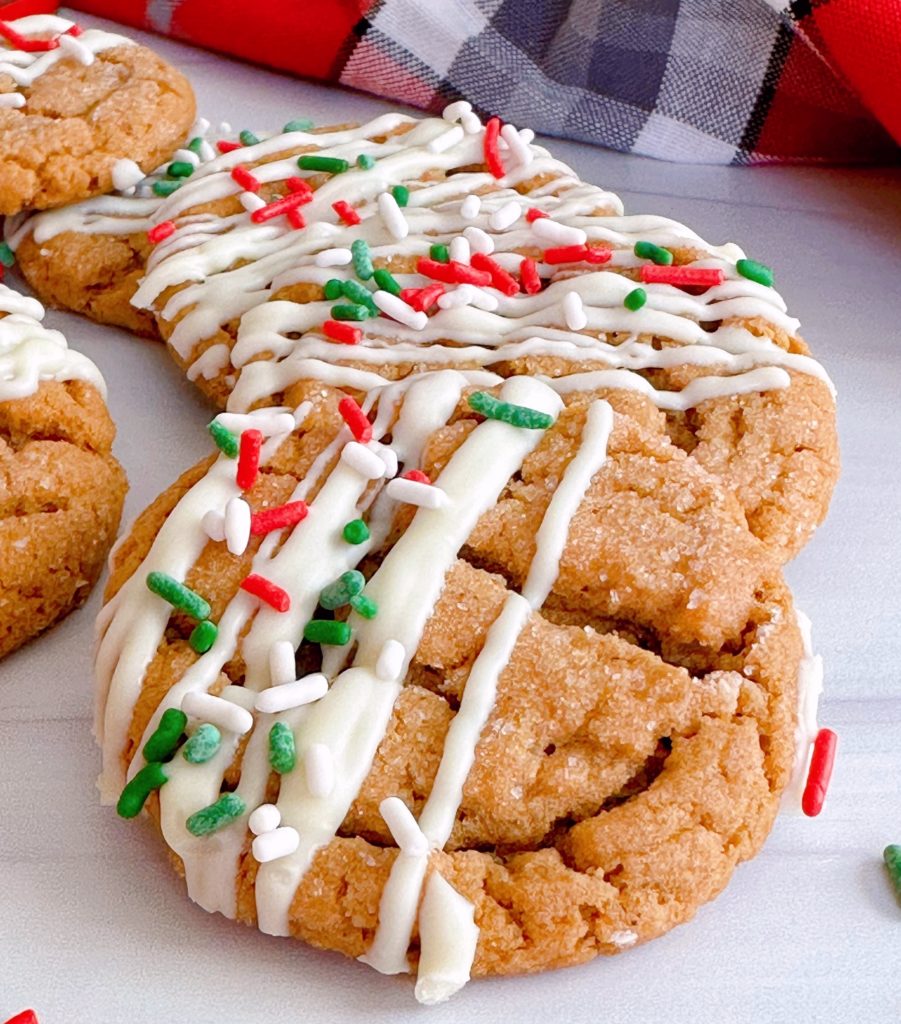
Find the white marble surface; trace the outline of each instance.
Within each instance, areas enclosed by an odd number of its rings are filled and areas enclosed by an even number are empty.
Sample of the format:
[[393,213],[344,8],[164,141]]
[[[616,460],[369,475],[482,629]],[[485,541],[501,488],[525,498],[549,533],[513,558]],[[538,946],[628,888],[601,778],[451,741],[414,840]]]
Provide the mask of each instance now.
[[[901,687],[901,483],[901,306],[900,295],[901,180],[897,170],[733,169],[675,166],[559,142],[555,149],[587,178],[622,193],[630,211],[663,213],[683,220],[713,241],[737,240],[755,257],[775,266],[780,289],[838,385],[845,469],[828,522],[787,572],[800,604],[811,615],[828,673],[820,720],[840,733],[838,762],[826,810],[818,820],[781,818],[762,856],[739,868],[728,890],[689,924],[644,948],[578,968],[529,978],[474,983],[443,1008],[419,1008],[407,979],[383,978],[363,966],[206,915],[187,900],[148,828],[99,807],[93,783],[99,760],[90,736],[92,623],[99,595],[51,633],[0,665],[0,1021],[31,1004],[43,1024],[214,1024],[377,1021],[542,1021],[692,1024],[754,1022],[895,1022],[901,1019],[901,917],[880,863],[887,842],[901,842]],[[59,314],[48,319],[101,365],[110,385],[110,406],[119,426],[117,452],[132,480],[126,515],[133,516],[209,447],[202,428],[211,413],[159,347]],[[369,97],[293,80],[160,40],[156,45],[191,75],[205,117],[263,129],[298,115],[329,123],[371,116],[386,106]]]

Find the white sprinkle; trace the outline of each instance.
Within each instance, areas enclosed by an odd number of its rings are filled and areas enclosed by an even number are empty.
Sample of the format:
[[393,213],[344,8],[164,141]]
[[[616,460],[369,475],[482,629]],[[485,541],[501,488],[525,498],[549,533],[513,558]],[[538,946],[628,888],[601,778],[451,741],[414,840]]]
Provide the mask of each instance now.
[[216,542],[221,542],[225,540],[225,518],[223,513],[214,509],[212,509],[204,514],[201,522],[204,532],[208,538]]
[[319,267],[345,266],[352,262],[352,254],[350,249],[346,248],[330,248],[317,253],[314,259],[315,265]]
[[281,822],[281,813],[276,805],[268,803],[258,806],[250,815],[248,819],[248,826],[253,835],[258,836],[273,831],[278,828]]
[[406,238],[409,232],[409,226],[403,213],[395,198],[391,192],[382,192],[378,197],[377,202],[380,214],[387,230],[394,238],[400,240]]
[[25,105],[26,99],[21,93],[14,92],[10,93],[4,93],[0,94],[0,108],[19,108]]
[[249,212],[253,212],[265,206],[266,202],[258,195],[249,191],[243,191],[237,196],[243,208]]
[[177,149],[172,158],[173,161],[185,162],[189,163],[196,168],[200,162],[200,158],[196,153],[189,149]]
[[295,429],[294,415],[290,412],[274,412],[270,410],[262,410],[246,414],[240,413],[221,413],[217,415],[216,422],[232,432],[240,433],[247,429],[256,429],[268,437],[291,432]]
[[460,308],[469,304],[474,290],[473,286],[466,284],[461,284],[452,290],[446,292],[438,298],[437,305],[442,309],[447,309]]
[[295,681],[296,676],[295,655],[294,645],[288,640],[280,640],[274,642],[269,648],[269,662],[270,682],[273,687]]
[[341,454],[341,461],[357,472],[367,480],[381,479],[386,473],[386,464],[377,454],[358,442],[352,441],[345,445]]
[[454,122],[459,121],[462,116],[472,111],[472,105],[467,101],[461,100],[450,103],[446,106],[442,113],[442,117],[449,122]]
[[456,125],[431,140],[426,146],[427,150],[433,153],[442,153],[461,142],[464,137],[464,128],[460,125]]
[[209,142],[204,139],[200,143],[198,147],[198,155],[202,163],[203,162],[208,162],[216,158],[217,154]]
[[232,127],[230,123],[226,121],[221,121],[219,124],[218,134],[221,136],[226,136],[232,134]]
[[228,550],[232,555],[240,555],[244,553],[249,542],[251,522],[251,510],[249,504],[242,498],[236,497],[229,500],[226,506],[224,520],[224,535]]
[[314,673],[299,679],[278,685],[262,691],[256,696],[255,705],[257,711],[269,714],[278,713],[314,702],[324,696],[328,690],[328,681],[322,673]]
[[368,447],[385,463],[386,470],[385,475],[386,479],[391,479],[397,475],[398,469],[398,458],[396,453],[390,446],[374,441],[369,443]]
[[584,230],[557,222],[549,217],[535,219],[532,224],[532,232],[540,241],[562,246],[575,245],[582,245],[586,243],[587,236]]
[[307,749],[304,760],[307,787],[311,795],[315,797],[328,797],[334,789],[335,780],[334,771],[334,758],[329,747],[321,743],[314,743]]
[[497,298],[481,288],[473,286],[469,286],[472,290],[470,298],[470,304],[480,309],[488,311],[493,311],[497,309],[499,303]]
[[95,55],[91,50],[75,37],[64,33],[57,37],[61,49],[84,66],[89,66],[93,64],[95,60]]
[[375,669],[376,677],[382,680],[394,680],[398,678],[402,670],[406,655],[405,647],[395,639],[387,639],[383,645],[378,657]]
[[410,856],[422,856],[428,853],[429,846],[427,838],[420,828],[418,823],[409,809],[399,797],[388,797],[381,802],[379,806],[380,812],[383,819],[402,854]]
[[476,134],[482,130],[482,124],[480,118],[473,112],[469,112],[462,115],[460,120],[466,134]]
[[402,502],[433,510],[442,507],[447,504],[448,499],[445,491],[438,487],[415,480],[405,479],[401,477],[390,481],[386,487],[386,492],[390,498]]
[[481,206],[481,200],[479,196],[475,194],[470,194],[461,202],[460,213],[464,219],[474,219],[479,213]]
[[190,133],[191,137],[202,136],[206,134],[210,127],[210,120],[200,117],[194,122]]
[[294,411],[293,416],[296,428],[304,423],[306,419],[312,411],[313,407],[312,402],[308,400],[304,400]]
[[415,330],[421,330],[428,324],[428,317],[425,312],[415,311],[405,302],[397,296],[383,290],[377,290],[373,295],[373,301],[379,309],[394,319]]
[[181,708],[187,714],[213,724],[220,728],[242,735],[246,734],[253,726],[253,717],[249,711],[223,698],[199,691],[191,691],[182,698]]
[[145,174],[136,162],[127,158],[122,158],[115,161],[112,170],[112,181],[114,189],[121,192],[132,188],[145,178]]
[[575,331],[583,329],[587,324],[587,319],[580,295],[574,291],[570,291],[565,296],[563,300],[563,313],[566,324],[569,329]]
[[300,836],[295,828],[288,826],[283,826],[259,836],[254,839],[252,845],[252,852],[255,859],[260,863],[265,863],[292,854],[298,849],[300,842]]
[[449,250],[450,259],[459,263],[468,264],[471,257],[470,243],[463,235],[457,235],[450,241]]
[[505,124],[501,130],[501,136],[507,143],[514,159],[519,166],[525,166],[532,162],[533,157],[533,153],[518,130],[512,124]]
[[534,141],[535,133],[531,128],[522,128],[519,133],[520,137],[527,145]]
[[506,230],[514,224],[519,218],[522,212],[520,204],[515,200],[511,200],[489,216],[489,224],[493,231],[502,231]]
[[495,247],[493,239],[483,230],[475,226],[470,225],[465,228],[463,232],[465,238],[469,241],[472,251],[478,253],[489,254],[493,253]]

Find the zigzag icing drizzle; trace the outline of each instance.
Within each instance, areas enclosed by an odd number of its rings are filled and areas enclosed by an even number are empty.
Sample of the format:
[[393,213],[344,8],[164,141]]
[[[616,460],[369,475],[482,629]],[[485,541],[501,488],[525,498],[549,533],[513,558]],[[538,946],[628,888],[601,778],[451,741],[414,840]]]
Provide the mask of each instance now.
[[[737,393],[787,387],[790,371],[814,375],[832,387],[822,367],[810,357],[792,353],[736,324],[756,317],[793,336],[798,328],[777,291],[745,278],[735,269],[743,250],[732,244],[713,246],[676,221],[656,216],[624,216],[617,196],[577,179],[573,171],[520,133],[527,160],[517,163],[507,151],[508,169],[503,179],[470,168],[483,162],[484,132],[481,126],[436,152],[450,125],[442,117],[420,120],[389,113],[359,127],[318,133],[290,132],[226,154],[202,166],[157,211],[155,221],[174,220],[179,229],[152,252],[146,277],[133,301],[140,307],[155,307],[168,287],[179,287],[159,308],[164,319],[179,319],[169,341],[195,377],[239,370],[229,407],[242,410],[268,400],[298,380],[314,377],[335,385],[367,390],[387,382],[381,367],[413,363],[424,366],[487,366],[523,356],[550,356],[623,370],[622,385],[647,391],[645,379],[630,371],[683,364],[711,366],[730,374]],[[539,294],[506,296],[493,287],[470,288],[468,303],[457,285],[420,331],[385,316],[363,322],[364,342],[351,348],[331,342],[321,329],[334,303],[271,300],[276,291],[289,285],[355,278],[353,267],[326,265],[325,250],[347,251],[354,240],[365,240],[375,261],[428,256],[431,244],[449,244],[463,256],[480,245],[508,272],[517,273],[522,253],[549,247],[524,216],[529,207],[542,211],[561,227],[615,248],[605,270],[538,264],[538,272],[548,284]],[[242,192],[230,171],[239,164],[253,165],[253,175],[264,184],[302,175],[291,152],[316,146],[316,155],[346,159],[352,167],[325,180],[302,210],[307,227],[294,231],[282,218],[254,224],[249,211],[223,217],[186,211]],[[622,300],[636,284],[616,271],[646,263],[632,252],[636,241],[699,251],[694,268],[722,270],[724,281],[696,296],[667,284],[646,284],[647,304],[636,312],[625,308]],[[385,215],[381,202],[396,184],[410,188],[401,223]],[[215,344],[196,357],[195,348],[233,318],[240,320],[235,345]],[[565,304],[574,291],[585,318],[585,328],[566,327]],[[348,201],[362,220],[357,226],[342,223],[331,207],[338,200]],[[420,273],[396,273],[402,289],[432,283]],[[641,337],[664,337],[676,345],[657,349]],[[360,154],[376,159],[372,170],[352,166]],[[545,181],[524,195],[515,190],[540,175]],[[499,215],[513,203],[521,208],[512,223]],[[480,195],[478,212],[465,208],[464,200],[489,189]],[[607,342],[609,335],[627,335],[618,345]],[[351,360],[365,368],[341,366]]]
[[93,384],[105,398],[106,392],[104,381],[97,367],[86,357],[68,348],[66,340],[61,333],[43,326],[44,309],[35,299],[24,297],[0,283],[0,401],[26,397],[36,392],[42,381],[84,380]]

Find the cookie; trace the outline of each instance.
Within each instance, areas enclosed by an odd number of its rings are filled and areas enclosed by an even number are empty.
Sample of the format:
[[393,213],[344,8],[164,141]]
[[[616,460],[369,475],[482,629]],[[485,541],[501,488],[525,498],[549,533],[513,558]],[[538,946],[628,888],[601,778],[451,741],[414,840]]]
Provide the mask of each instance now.
[[127,159],[149,172],[172,154],[195,119],[194,95],[186,78],[151,51],[122,36],[94,28],[84,30],[68,19],[47,15],[35,15],[0,24],[0,214],[12,215],[26,208],[46,209],[113,190],[113,171],[119,161]]
[[156,214],[161,231],[134,303],[156,312],[162,333],[179,364],[217,404],[238,411],[277,402],[298,382],[313,378],[361,394],[388,381],[440,367],[489,369],[497,373],[569,377],[569,388],[602,394],[611,388],[633,390],[659,411],[674,442],[736,491],[753,531],[786,559],[798,551],[825,514],[838,469],[832,384],[799,335],[767,268],[751,260],[735,245],[712,246],[681,224],[660,216],[624,216],[618,197],[579,180],[572,170],[511,126],[486,125],[455,103],[442,118],[417,119],[390,113],[363,125],[315,133],[293,131],[235,150],[200,168]]
[[314,380],[297,386],[298,408],[219,414],[210,430],[222,453],[189,471],[142,514],[115,552],[98,630],[98,735],[103,747],[102,793],[127,818],[149,810],[195,902],[272,934],[287,935],[364,960],[384,973],[417,970],[417,997],[427,1003],[446,998],[470,976],[542,970],[610,954],[661,935],[722,890],[737,863],[757,853],[794,769],[802,640],[773,552],[752,535],[730,490],[670,441],[656,414],[631,391],[611,392],[609,401],[580,392],[558,396],[553,383],[470,370],[410,375],[369,395],[365,412],[340,390]]
[[[165,197],[180,186],[185,171],[213,158],[218,152],[208,138],[210,123],[202,119],[193,126],[181,149],[147,176],[130,160],[122,160],[112,169],[115,192],[44,211],[25,213],[7,220],[4,229],[5,241],[22,275],[43,303],[86,316],[97,323],[120,327],[146,338],[159,339],[155,319],[149,312],[137,309],[130,303],[144,272],[145,262],[152,246],[147,234]],[[229,146],[228,138],[220,142]]]
[[110,451],[115,431],[105,404],[105,386],[97,368],[85,357],[67,348],[63,335],[42,326],[43,309],[36,300],[23,297],[0,284],[0,606],[0,657],[4,656],[84,602],[97,579],[117,530],[126,488],[125,475]]

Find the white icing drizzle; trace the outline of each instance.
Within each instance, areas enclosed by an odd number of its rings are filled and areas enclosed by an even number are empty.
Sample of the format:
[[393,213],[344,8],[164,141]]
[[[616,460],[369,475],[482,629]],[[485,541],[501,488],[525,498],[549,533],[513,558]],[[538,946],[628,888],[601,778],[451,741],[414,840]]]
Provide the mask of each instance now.
[[796,610],[797,623],[802,637],[803,655],[798,674],[798,708],[795,735],[796,741],[795,756],[790,780],[782,796],[779,811],[790,814],[801,814],[803,793],[805,788],[814,741],[819,730],[817,719],[818,702],[823,690],[824,673],[822,657],[814,652],[812,642],[812,625],[809,617],[800,610]]
[[421,951],[415,994],[417,1001],[425,1005],[433,1005],[447,1000],[469,980],[471,965],[475,956],[479,930],[473,919],[473,905],[464,898],[437,872],[433,872],[428,880],[419,916]]
[[105,383],[97,367],[86,357],[68,348],[66,340],[60,332],[43,327],[44,308],[36,300],[24,297],[0,283],[0,401],[22,398],[35,393],[42,381],[58,381],[83,380],[92,383],[105,399],[106,393]]

